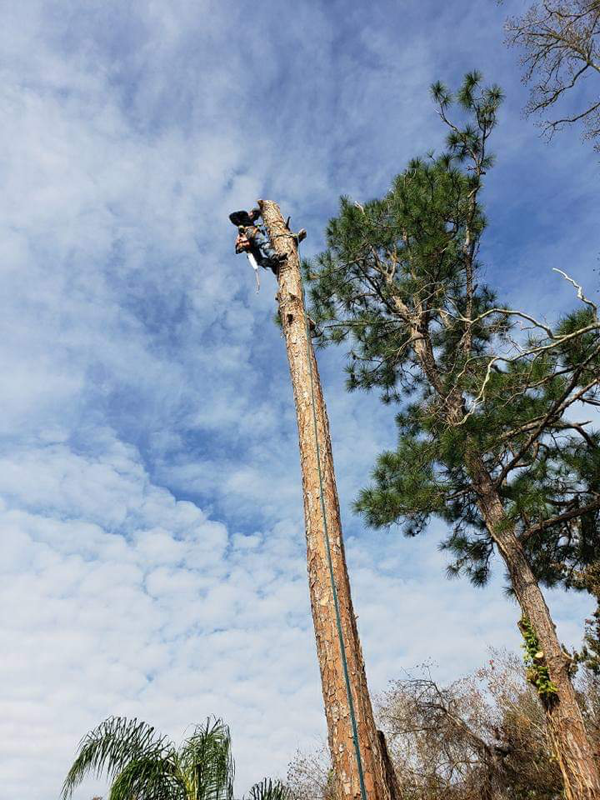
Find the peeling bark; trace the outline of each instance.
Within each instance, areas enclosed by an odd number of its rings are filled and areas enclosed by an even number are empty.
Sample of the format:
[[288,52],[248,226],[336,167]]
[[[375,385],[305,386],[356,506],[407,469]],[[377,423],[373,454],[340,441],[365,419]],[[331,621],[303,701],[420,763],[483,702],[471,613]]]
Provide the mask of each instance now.
[[358,731],[358,738],[366,791],[369,800],[399,800],[399,794],[387,774],[385,757],[375,724],[367,684],[363,659],[352,602],[345,555],[328,420],[313,345],[309,338],[307,354],[306,315],[302,299],[302,286],[297,247],[276,204],[269,201],[260,201],[263,219],[274,249],[288,257],[279,270],[278,302],[290,368],[298,426],[304,502],[309,588],[328,731],[328,737],[339,800],[361,800],[361,791],[332,591],[320,499],[317,448],[311,398],[311,381],[308,358],[312,366],[317,428],[326,517],[329,534],[333,572],[336,586],[352,696]]

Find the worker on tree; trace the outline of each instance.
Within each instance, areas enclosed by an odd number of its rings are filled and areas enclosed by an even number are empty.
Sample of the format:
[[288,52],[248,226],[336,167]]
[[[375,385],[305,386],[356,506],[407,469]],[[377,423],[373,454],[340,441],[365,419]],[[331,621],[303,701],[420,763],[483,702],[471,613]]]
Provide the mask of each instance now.
[[253,268],[257,272],[257,264],[266,269],[271,269],[274,274],[278,273],[279,267],[286,257],[274,251],[264,231],[256,223],[260,215],[260,211],[257,207],[248,212],[243,210],[234,212],[229,215],[230,221],[239,228],[235,244],[235,253],[246,253]]

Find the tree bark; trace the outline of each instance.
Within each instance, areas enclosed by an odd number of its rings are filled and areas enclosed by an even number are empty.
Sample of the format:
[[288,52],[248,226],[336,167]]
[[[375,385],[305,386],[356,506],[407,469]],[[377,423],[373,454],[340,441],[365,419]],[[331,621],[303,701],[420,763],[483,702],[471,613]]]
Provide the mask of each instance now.
[[[375,724],[367,684],[363,659],[352,602],[345,555],[328,420],[312,341],[308,338],[297,247],[276,203],[260,200],[262,216],[273,247],[278,253],[287,256],[278,273],[279,288],[277,297],[290,368],[298,426],[304,501],[309,588],[328,731],[328,737],[339,800],[361,800],[361,790],[357,755],[355,750],[342,652],[339,640],[320,493],[319,458],[324,491],[324,501],[334,582],[336,587],[350,689],[356,720],[364,784],[368,800],[400,800],[386,777],[385,760]],[[311,397],[314,390],[316,431]],[[309,366],[309,358],[312,366],[312,382]]]
[[542,700],[553,746],[564,780],[566,800],[600,800],[600,773],[584,724],[583,718],[569,674],[569,660],[561,648],[551,616],[540,588],[528,562],[523,548],[506,516],[501,498],[483,462],[478,456],[467,457],[467,466],[479,497],[478,504],[487,527],[497,546],[509,572],[512,585],[520,606],[536,633],[551,680],[557,690],[556,694]]

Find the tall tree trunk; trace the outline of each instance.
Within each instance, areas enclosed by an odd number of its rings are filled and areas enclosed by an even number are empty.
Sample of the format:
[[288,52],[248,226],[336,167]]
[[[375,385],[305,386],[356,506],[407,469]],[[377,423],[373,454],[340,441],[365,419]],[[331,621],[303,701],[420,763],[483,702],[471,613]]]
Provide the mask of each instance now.
[[472,456],[467,458],[467,465],[479,497],[478,504],[486,525],[504,560],[510,575],[512,585],[521,608],[532,626],[538,639],[551,680],[557,690],[557,694],[548,696],[543,702],[551,738],[564,780],[566,800],[600,800],[600,774],[586,730],[569,673],[569,662],[560,645],[550,613],[536,579],[531,569],[522,546],[506,516],[502,501],[484,464],[479,457]]
[[[364,784],[368,800],[395,800],[396,795],[386,778],[385,761],[374,720],[351,596],[345,556],[328,421],[315,354],[307,330],[297,247],[276,204],[269,201],[260,201],[263,219],[274,250],[288,257],[279,270],[279,308],[286,344],[297,416],[304,500],[309,586],[330,747],[338,797],[342,800],[361,800],[361,789],[357,755],[355,749],[342,650],[340,644],[320,495],[319,458],[324,491],[325,514],[330,543],[331,565],[336,589],[347,667],[347,674],[355,713]],[[314,390],[316,429],[311,396]]]

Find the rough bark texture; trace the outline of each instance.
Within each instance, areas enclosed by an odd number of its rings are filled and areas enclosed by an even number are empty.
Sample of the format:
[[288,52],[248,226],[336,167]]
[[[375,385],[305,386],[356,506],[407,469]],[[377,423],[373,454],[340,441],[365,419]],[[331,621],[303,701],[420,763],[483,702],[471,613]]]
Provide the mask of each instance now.
[[[311,399],[311,382],[307,352],[306,318],[302,298],[302,288],[297,247],[276,204],[269,201],[260,201],[263,219],[274,249],[287,257],[279,272],[278,301],[290,368],[298,425],[304,500],[309,588],[329,740],[338,797],[342,800],[361,800],[361,791],[332,592],[321,505],[316,442]],[[352,603],[343,542],[338,498],[335,479],[328,420],[313,346],[309,339],[308,353],[312,366],[318,437],[328,531],[352,696],[354,705],[365,786],[369,800],[397,800],[397,792],[386,780],[385,760],[375,723],[367,685],[363,659]]]
[[382,754],[385,773],[385,778],[387,785],[390,790],[391,796],[399,799],[402,797],[402,793],[398,778],[391,758],[387,747],[387,743],[384,732],[380,730],[377,731]]
[[509,571],[512,585],[522,610],[529,620],[537,636],[551,680],[558,690],[556,695],[551,695],[543,702],[551,738],[564,780],[566,800],[600,800],[600,774],[584,724],[569,673],[569,660],[561,648],[548,607],[520,543],[506,517],[501,499],[483,462],[475,456],[468,460],[468,466],[474,485],[478,489],[480,510]]

